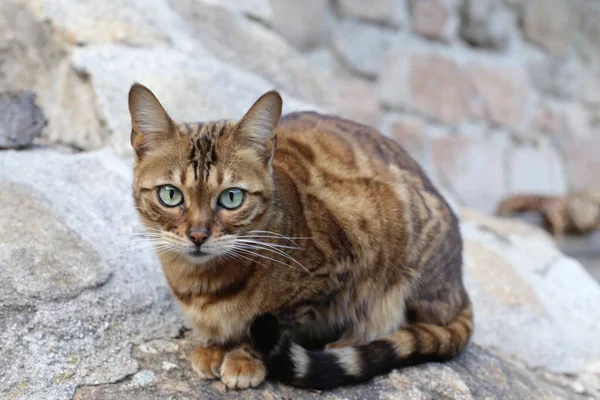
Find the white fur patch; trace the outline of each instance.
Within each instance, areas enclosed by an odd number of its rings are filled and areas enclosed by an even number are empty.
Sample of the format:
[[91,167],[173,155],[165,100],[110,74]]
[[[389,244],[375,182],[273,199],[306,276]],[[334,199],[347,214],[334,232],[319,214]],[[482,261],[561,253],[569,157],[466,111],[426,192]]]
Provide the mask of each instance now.
[[343,368],[347,375],[358,377],[361,375],[361,365],[360,354],[355,348],[351,347],[347,347],[343,348],[333,349],[328,351],[336,356],[338,360],[338,364]]
[[292,344],[290,348],[290,354],[294,367],[295,376],[298,378],[303,378],[307,374],[309,366],[310,360],[308,355],[305,349],[300,346],[296,344]]

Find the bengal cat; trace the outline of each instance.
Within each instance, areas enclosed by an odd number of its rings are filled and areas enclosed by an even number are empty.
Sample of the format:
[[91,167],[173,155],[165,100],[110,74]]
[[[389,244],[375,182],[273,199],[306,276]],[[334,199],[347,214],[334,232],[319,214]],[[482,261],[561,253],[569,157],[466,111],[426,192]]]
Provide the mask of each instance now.
[[147,240],[154,244],[171,289],[201,339],[192,356],[192,366],[203,379],[219,378],[230,388],[257,387],[267,376],[295,386],[322,389],[363,381],[396,368],[429,361],[446,360],[460,353],[469,341],[473,327],[471,304],[462,282],[462,242],[455,214],[412,158],[399,145],[369,127],[342,119],[310,112],[294,113],[281,118],[282,98],[274,90],[261,96],[239,121],[184,123],[172,120],[151,91],[138,83],[129,92],[129,106],[132,122],[131,142],[136,154],[133,191],[136,206],[147,231]]

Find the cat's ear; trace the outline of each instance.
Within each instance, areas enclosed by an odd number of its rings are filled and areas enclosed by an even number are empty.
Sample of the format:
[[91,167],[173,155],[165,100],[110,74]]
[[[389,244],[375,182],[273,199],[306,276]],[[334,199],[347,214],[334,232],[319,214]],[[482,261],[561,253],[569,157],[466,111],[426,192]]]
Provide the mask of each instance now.
[[131,138],[131,144],[136,152],[137,156],[141,158],[146,151],[162,140],[166,139],[172,135],[173,131],[173,122],[156,97],[148,88],[138,83],[134,83],[130,89],[128,101],[132,125]]
[[282,112],[282,99],[278,92],[274,91],[269,91],[261,96],[251,107],[238,123],[237,132],[238,138],[248,145],[255,148],[268,162],[272,158],[275,148],[274,130],[278,123]]

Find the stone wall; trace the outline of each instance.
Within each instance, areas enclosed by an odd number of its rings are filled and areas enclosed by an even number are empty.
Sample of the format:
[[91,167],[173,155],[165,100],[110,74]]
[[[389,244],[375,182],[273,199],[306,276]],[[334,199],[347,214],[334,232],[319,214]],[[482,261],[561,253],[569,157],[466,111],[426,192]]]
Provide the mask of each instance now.
[[283,92],[287,111],[314,107],[376,126],[405,146],[435,180],[462,203],[490,212],[502,196],[511,192],[561,193],[600,183],[600,156],[596,155],[600,145],[600,2],[587,0],[130,0],[61,2],[54,0],[5,0],[0,5],[0,90],[34,90],[49,121],[42,138],[48,144],[66,144],[85,151],[110,145],[121,156],[130,156],[126,94],[132,81],[140,81],[153,89],[176,119],[237,118],[262,91],[275,87]]
[[[346,76],[354,84],[344,89],[356,108],[364,107],[355,117],[379,126],[383,132],[403,144],[425,167],[432,176],[463,202],[490,212],[500,197],[510,192],[560,193],[600,183],[597,171],[600,167],[600,20],[600,2],[559,0],[378,0],[372,1],[338,0],[330,2],[310,1],[322,7],[310,6],[311,12],[326,14],[317,18],[306,16],[305,41],[299,40],[296,31],[293,43],[306,52],[316,67],[329,69],[334,76]],[[317,29],[309,21],[326,21]],[[318,44],[312,35],[320,31]],[[275,21],[286,16],[275,14]],[[271,1],[279,5],[286,1]],[[285,36],[285,27],[279,32]]]

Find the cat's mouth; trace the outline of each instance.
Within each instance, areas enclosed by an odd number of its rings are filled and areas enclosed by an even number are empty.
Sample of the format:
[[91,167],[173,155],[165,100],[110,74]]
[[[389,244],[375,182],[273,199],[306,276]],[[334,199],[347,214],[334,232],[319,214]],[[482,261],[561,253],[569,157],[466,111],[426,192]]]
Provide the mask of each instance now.
[[214,255],[197,247],[189,248],[183,251],[182,253],[187,260],[193,264],[199,265],[205,263],[209,260],[214,257]]
[[193,249],[188,251],[187,254],[190,258],[197,258],[197,259],[205,257],[210,256],[210,254],[206,252],[201,250],[201,248],[195,248]]

